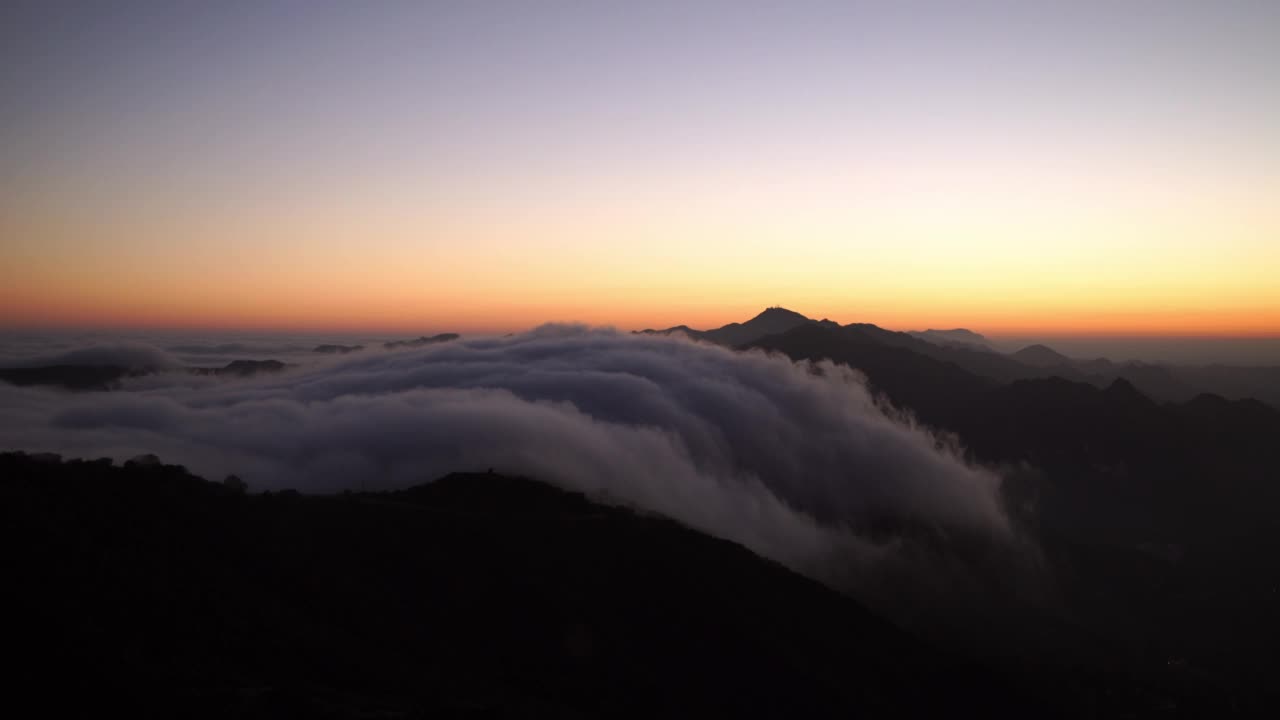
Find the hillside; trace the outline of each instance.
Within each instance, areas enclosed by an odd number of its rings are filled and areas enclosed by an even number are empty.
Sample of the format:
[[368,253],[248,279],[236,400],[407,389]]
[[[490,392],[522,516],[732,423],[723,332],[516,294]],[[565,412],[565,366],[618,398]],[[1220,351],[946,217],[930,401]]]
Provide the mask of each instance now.
[[1091,709],[1122,716],[1168,715],[1169,707],[1193,714],[1236,701],[1242,710],[1259,707],[1253,692],[1230,691],[1178,668],[1062,666],[1030,657],[1004,666],[980,663],[930,647],[887,624],[853,601],[734,545],[696,533],[665,519],[601,505],[536,482],[486,473],[454,475],[400,492],[327,496],[246,494],[233,483],[211,484],[177,467],[145,459],[120,465],[0,453],[0,521],[16,615],[23,621],[8,638],[10,652],[20,658],[10,702],[37,701],[46,712],[122,710],[135,716],[363,718],[421,716],[653,717],[672,716],[932,717],[956,710],[999,716],[1077,717]]
[[[600,505],[532,481],[487,474],[457,475],[399,493],[316,497],[287,493],[248,496],[192,476],[179,467],[137,462],[127,466],[0,454],[0,494],[10,586],[26,589],[17,599],[24,630],[9,649],[21,653],[23,683],[59,680],[46,699],[49,709],[77,698],[67,690],[92,689],[94,703],[180,713],[373,717],[422,712],[632,716],[797,713],[806,716],[895,715],[926,713],[938,699],[914,692],[920,678],[968,695],[978,680],[945,668],[942,658],[848,599],[730,543],[704,536],[666,520]],[[991,693],[997,707],[1010,698]]]

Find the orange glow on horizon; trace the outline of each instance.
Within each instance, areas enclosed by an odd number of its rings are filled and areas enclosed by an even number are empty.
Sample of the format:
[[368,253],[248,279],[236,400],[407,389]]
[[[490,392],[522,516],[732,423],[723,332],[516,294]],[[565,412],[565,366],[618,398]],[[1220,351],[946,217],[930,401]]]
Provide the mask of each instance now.
[[420,205],[376,198],[328,205],[306,196],[278,206],[79,205],[52,198],[23,197],[0,207],[0,298],[0,327],[106,327],[418,332],[510,332],[556,320],[637,329],[685,324],[701,330],[748,319],[768,305],[782,305],[812,317],[906,329],[965,327],[989,335],[1280,337],[1280,207],[1269,202],[1275,181],[1224,194],[1201,187],[1165,189],[1160,195],[1079,189],[1066,197],[1003,195],[1003,185],[942,198],[907,188],[882,190],[855,204],[819,191],[734,195],[732,182],[712,178],[694,203],[662,192],[641,202],[606,194],[589,203],[579,187],[547,199],[509,198],[500,207],[469,197]]
[[779,304],[813,317],[902,329],[965,327],[990,336],[1280,337],[1280,101],[1272,11],[1192,2],[1155,15],[1144,8],[1028,8],[1025,13],[914,12],[859,3],[823,10],[652,9],[646,2],[552,16],[517,4],[508,23],[480,3],[423,3],[305,13],[209,7],[209,17],[88,7],[71,19],[35,5],[17,14],[11,78],[0,78],[8,109],[0,139],[0,328],[81,327],[505,333],[556,320],[637,329],[681,324],[711,329]]
[[438,299],[419,302],[383,297],[370,298],[368,303],[351,308],[347,297],[311,297],[304,304],[285,294],[232,298],[188,297],[155,304],[145,292],[125,293],[103,288],[81,288],[81,292],[53,297],[0,290],[0,327],[29,329],[58,328],[233,330],[301,332],[376,332],[400,334],[447,332],[478,334],[517,332],[548,322],[571,322],[633,330],[684,325],[697,329],[709,329],[749,319],[770,304],[779,304],[816,319],[827,318],[843,324],[865,322],[896,330],[967,328],[990,337],[1146,337],[1263,338],[1280,337],[1280,310],[1265,307],[1256,310],[1142,311],[1022,308],[1021,313],[1003,309],[938,310],[909,304],[896,308],[884,302],[869,303],[861,311],[840,303],[786,302],[745,302],[718,304],[705,301],[669,302],[657,297],[580,306],[564,302],[519,303],[496,300],[484,304],[456,305],[440,311]]

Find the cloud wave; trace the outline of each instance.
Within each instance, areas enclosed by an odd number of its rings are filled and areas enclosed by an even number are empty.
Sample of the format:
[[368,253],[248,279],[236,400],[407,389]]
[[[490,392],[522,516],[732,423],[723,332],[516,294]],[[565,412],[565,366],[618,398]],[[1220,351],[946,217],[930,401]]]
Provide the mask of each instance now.
[[[996,547],[1016,542],[1000,501],[998,476],[970,465],[930,433],[883,412],[855,371],[828,363],[796,364],[781,356],[739,352],[678,337],[640,336],[570,325],[549,325],[521,335],[327,359],[271,377],[198,382],[162,376],[141,379],[114,393],[70,394],[38,389],[0,387],[0,446],[117,459],[151,451],[212,478],[235,472],[257,489],[293,487],[311,492],[402,487],[455,471],[485,469],[532,476],[601,498],[667,515],[834,584],[866,587],[865,575],[935,553],[907,532],[976,538]],[[943,565],[916,575],[958,571]]]

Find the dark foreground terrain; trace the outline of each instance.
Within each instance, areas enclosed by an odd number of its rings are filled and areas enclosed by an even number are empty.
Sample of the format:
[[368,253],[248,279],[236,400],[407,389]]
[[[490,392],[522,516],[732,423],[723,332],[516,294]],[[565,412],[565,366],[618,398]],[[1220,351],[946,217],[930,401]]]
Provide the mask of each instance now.
[[[828,715],[858,709],[884,714],[927,708],[945,698],[915,692],[920,677],[941,677],[937,658],[851,601],[723,541],[707,538],[664,520],[601,507],[541,484],[492,475],[456,476],[397,494],[353,496],[245,495],[191,476],[175,466],[119,466],[7,455],[0,457],[8,594],[17,601],[18,687],[42,686],[36,697],[51,711],[68,702],[190,715],[375,717],[446,711],[459,714],[646,715],[766,712]],[[958,675],[947,693],[969,692]]]
[[892,627],[855,602],[734,545],[696,533],[667,520],[604,506],[539,483],[489,474],[455,475],[398,493],[304,496],[290,492],[252,495],[158,463],[62,462],[55,457],[0,454],[0,508],[8,610],[9,703],[35,702],[44,715],[124,709],[136,716],[204,717],[681,716],[901,717],[949,714],[1054,717],[1263,715],[1265,693],[1216,688],[1174,667],[1151,671],[1026,662],[980,663],[936,649]]

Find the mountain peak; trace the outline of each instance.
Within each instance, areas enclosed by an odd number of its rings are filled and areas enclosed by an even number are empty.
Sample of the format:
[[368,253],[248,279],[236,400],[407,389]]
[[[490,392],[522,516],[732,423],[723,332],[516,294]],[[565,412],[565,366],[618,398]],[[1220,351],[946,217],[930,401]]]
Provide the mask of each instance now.
[[725,345],[735,347],[749,343],[766,336],[786,332],[796,327],[814,322],[805,316],[785,308],[774,306],[766,309],[750,320],[744,323],[732,323],[714,330],[708,331],[702,335],[705,339]]
[[1035,354],[1046,354],[1061,355],[1048,346],[1041,344],[1033,344],[1025,347],[1020,350],[1016,354],[1020,353]]
[[1147,396],[1140,391],[1128,380],[1124,378],[1117,378],[1104,390],[1108,396],[1133,403],[1150,404],[1153,403]]
[[810,319],[797,312],[778,306],[770,306],[749,321],[747,322],[753,322],[763,320],[776,321],[781,320],[799,322],[806,322]]
[[1027,365],[1039,367],[1046,367],[1062,365],[1068,365],[1072,362],[1068,357],[1042,344],[1032,344],[1012,354],[1013,358]]

